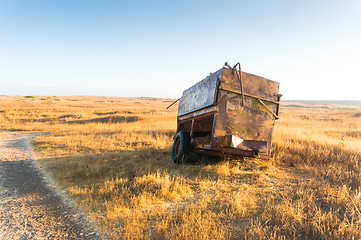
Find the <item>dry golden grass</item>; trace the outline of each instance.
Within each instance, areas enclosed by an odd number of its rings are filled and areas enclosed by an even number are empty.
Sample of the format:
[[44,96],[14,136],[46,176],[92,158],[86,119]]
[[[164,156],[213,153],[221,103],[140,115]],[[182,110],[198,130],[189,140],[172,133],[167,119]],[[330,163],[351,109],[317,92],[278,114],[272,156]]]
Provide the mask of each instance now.
[[232,159],[220,160],[201,158],[196,164],[174,165],[170,160],[170,151],[176,127],[176,107],[165,111],[165,107],[171,103],[170,99],[79,97],[40,97],[36,98],[10,97],[0,97],[0,128],[30,131],[47,131],[52,133],[36,139],[33,144],[42,157],[39,161],[53,175],[60,187],[66,189],[70,196],[93,217],[104,232],[108,232],[113,239],[311,239],[361,239],[361,109],[311,108],[299,108],[283,106],[280,119],[276,124],[274,136],[274,154],[270,160],[247,159],[239,160]]

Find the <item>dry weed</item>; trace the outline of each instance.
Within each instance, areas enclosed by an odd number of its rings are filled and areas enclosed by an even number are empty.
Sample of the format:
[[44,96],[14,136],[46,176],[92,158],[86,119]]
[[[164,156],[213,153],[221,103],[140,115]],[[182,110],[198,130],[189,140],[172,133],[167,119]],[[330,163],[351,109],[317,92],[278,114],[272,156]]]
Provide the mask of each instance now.
[[361,131],[360,110],[340,110],[333,108],[315,108],[283,107],[280,120],[276,124],[273,143],[274,153],[270,160],[251,159],[214,161],[203,159],[198,164],[176,165],[169,161],[172,139],[176,126],[176,108],[166,112],[165,107],[171,103],[171,99],[75,97],[41,98],[1,97],[0,125],[2,129],[32,131],[49,131],[50,135],[37,138],[33,144],[43,157],[39,160],[76,202],[95,218],[99,226],[114,239],[303,239],[361,239]]

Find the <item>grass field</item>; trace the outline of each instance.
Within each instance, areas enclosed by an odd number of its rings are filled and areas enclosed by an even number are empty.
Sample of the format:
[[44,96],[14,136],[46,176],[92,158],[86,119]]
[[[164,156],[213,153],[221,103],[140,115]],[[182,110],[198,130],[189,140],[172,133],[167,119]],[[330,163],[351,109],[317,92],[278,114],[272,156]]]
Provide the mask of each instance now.
[[170,160],[171,147],[176,128],[177,106],[165,111],[172,99],[89,97],[42,97],[36,96],[16,97],[0,96],[0,128],[9,130],[50,132],[51,134],[34,139],[33,145],[41,157],[38,161],[53,176],[59,187],[66,190],[71,198],[92,217],[101,229],[114,239],[310,239],[361,239],[361,108],[309,105],[298,103],[282,104],[280,118],[276,123],[273,141],[273,154],[270,160],[248,159],[239,160],[231,159],[212,161],[206,158],[199,158],[197,163],[176,166]]

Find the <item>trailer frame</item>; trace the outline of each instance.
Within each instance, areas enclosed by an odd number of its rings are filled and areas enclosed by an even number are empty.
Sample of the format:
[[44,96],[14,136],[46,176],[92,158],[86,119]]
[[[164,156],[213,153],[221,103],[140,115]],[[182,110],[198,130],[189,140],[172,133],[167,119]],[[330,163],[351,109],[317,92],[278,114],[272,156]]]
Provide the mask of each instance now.
[[282,95],[278,93],[279,89],[279,83],[251,74],[241,71],[241,67],[238,62],[233,68],[226,63],[224,67],[217,71],[183,92],[183,96],[179,99],[179,103],[177,121],[177,131],[172,150],[172,157],[175,163],[180,163],[189,152],[195,152],[210,155],[228,155],[246,157],[253,157],[265,159],[269,159],[271,150],[272,136],[275,120],[279,119],[280,100]]

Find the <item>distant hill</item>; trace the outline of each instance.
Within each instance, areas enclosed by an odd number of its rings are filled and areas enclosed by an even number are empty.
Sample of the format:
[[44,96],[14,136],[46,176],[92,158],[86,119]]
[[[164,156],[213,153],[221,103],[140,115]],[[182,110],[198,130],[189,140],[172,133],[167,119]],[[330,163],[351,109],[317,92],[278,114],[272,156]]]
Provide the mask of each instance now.
[[295,102],[307,104],[324,105],[342,105],[357,106],[361,106],[361,100],[280,100],[283,102]]

